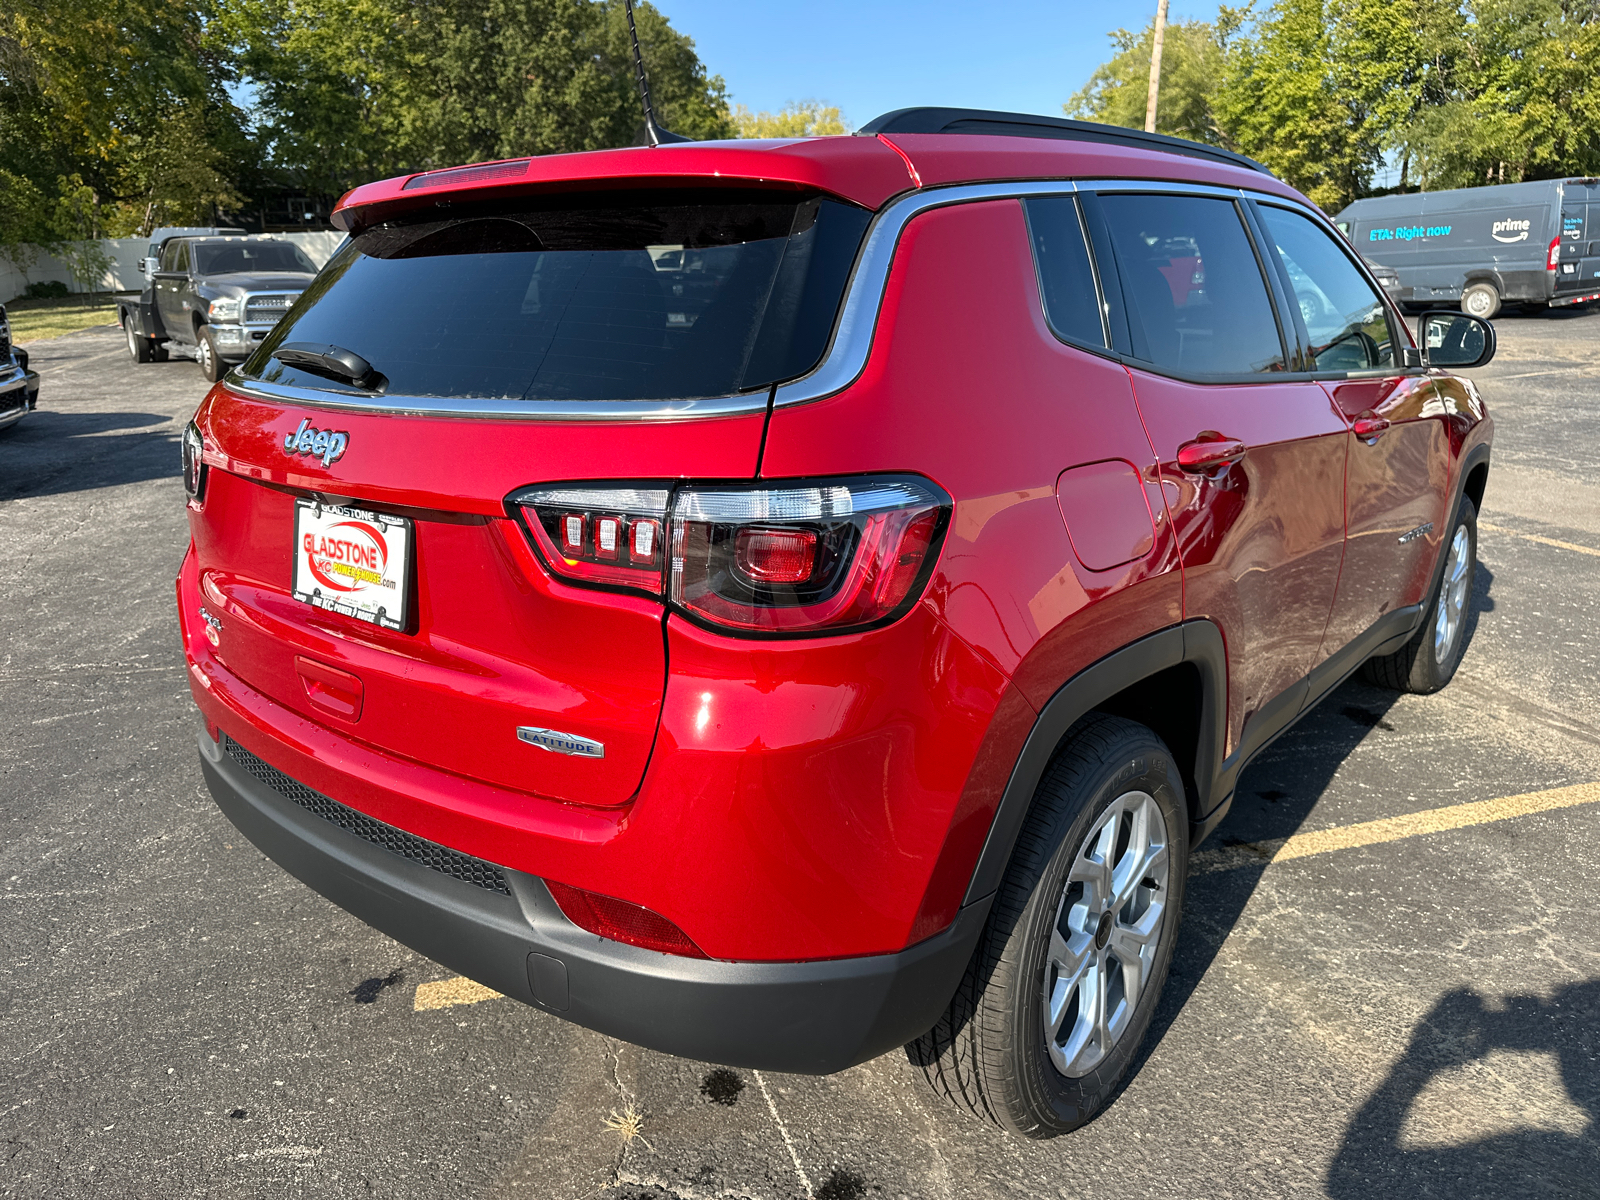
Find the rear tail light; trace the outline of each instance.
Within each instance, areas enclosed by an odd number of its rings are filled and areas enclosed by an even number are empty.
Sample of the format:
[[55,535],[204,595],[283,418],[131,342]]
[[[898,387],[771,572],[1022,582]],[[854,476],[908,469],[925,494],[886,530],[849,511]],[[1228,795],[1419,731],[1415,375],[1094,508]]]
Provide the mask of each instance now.
[[669,492],[665,486],[608,485],[601,487],[537,487],[521,492],[513,499],[525,516],[527,526],[545,562],[556,575],[579,582],[640,589],[659,595],[663,570],[663,522]]
[[761,634],[837,632],[890,620],[916,599],[914,587],[932,565],[932,549],[949,507],[927,482],[905,476],[827,481],[770,489],[685,487],[674,496],[671,520],[672,555],[667,596],[677,608],[712,624]]
[[924,479],[911,476],[877,476],[798,482],[772,487],[682,485],[674,491],[647,485],[574,485],[530,488],[511,498],[546,564],[556,576],[584,584],[635,589],[666,597],[675,609],[704,624],[757,635],[837,634],[891,621],[915,602],[931,573],[950,508],[949,498]]
[[562,911],[575,925],[599,936],[663,953],[698,958],[708,957],[693,941],[672,922],[651,910],[635,904],[552,881],[546,880],[546,886]]
[[204,443],[203,436],[197,424],[192,421],[185,428],[181,440],[182,472],[184,488],[189,498],[197,504],[202,501],[206,474],[206,466],[203,461]]
[[1560,240],[1559,237],[1552,239],[1548,249],[1547,258],[1547,270],[1551,272],[1557,272],[1560,258]]

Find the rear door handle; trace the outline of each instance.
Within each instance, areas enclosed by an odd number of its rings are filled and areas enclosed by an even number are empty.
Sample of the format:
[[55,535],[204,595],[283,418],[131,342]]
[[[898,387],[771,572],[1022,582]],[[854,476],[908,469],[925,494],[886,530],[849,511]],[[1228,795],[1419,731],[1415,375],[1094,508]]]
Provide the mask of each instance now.
[[1202,473],[1230,466],[1244,458],[1247,452],[1244,443],[1212,431],[1204,431],[1194,440],[1179,446],[1177,460],[1180,468],[1188,472]]
[[1372,445],[1384,432],[1390,428],[1391,422],[1387,419],[1376,415],[1369,410],[1356,418],[1352,423],[1352,428],[1354,435]]

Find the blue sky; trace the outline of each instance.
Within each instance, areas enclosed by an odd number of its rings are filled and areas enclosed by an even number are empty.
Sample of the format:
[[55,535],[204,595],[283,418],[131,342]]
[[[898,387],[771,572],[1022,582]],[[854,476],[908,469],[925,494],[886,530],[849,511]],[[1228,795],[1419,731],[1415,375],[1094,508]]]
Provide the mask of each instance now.
[[[1112,50],[1106,34],[1117,27],[1140,28],[1154,17],[1155,0],[1047,3],[1029,0],[998,4],[889,0],[808,0],[774,6],[721,0],[653,0],[677,30],[693,38],[707,70],[726,79],[732,101],[756,110],[775,110],[788,101],[814,97],[839,106],[847,120],[857,126],[888,110],[914,105],[977,107],[1054,115]],[[1213,18],[1217,5],[1171,0],[1169,20]]]

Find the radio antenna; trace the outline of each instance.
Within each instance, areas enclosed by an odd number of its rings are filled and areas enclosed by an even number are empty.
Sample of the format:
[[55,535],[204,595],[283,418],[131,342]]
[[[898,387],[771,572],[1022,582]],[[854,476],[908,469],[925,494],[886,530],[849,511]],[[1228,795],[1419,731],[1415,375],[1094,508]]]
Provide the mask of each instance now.
[[654,147],[666,143],[686,142],[694,140],[671,132],[658,125],[654,117],[635,21],[633,0],[624,0],[638,87],[644,114],[645,133],[650,145]]

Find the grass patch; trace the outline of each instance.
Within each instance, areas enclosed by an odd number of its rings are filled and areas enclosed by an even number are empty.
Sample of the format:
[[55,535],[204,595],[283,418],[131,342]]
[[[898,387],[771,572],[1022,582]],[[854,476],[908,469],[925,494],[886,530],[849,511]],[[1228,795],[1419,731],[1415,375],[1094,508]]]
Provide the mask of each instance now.
[[11,324],[13,340],[20,344],[59,336],[93,326],[117,322],[117,310],[113,293],[104,292],[56,298],[18,298],[3,304]]

